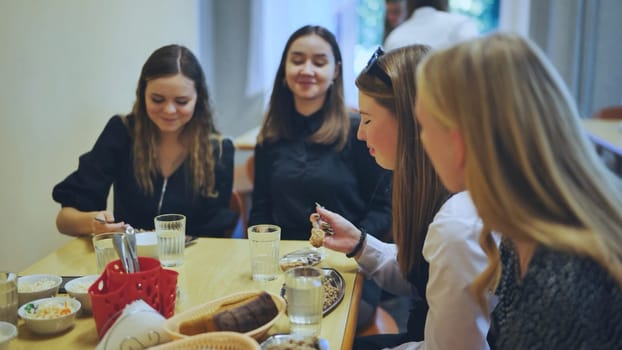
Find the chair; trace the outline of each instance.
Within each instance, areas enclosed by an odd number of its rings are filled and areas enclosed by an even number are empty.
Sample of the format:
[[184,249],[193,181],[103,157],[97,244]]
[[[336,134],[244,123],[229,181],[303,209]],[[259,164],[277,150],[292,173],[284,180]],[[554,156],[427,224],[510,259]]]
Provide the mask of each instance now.
[[622,120],[622,106],[610,106],[601,109],[594,114],[593,118],[597,119],[616,120]]
[[[622,157],[607,151],[601,145],[597,144],[596,149],[597,152],[608,167],[614,171],[619,175],[622,174]],[[615,105],[611,106],[605,107],[597,111],[592,117],[593,119],[608,120],[617,120],[622,121],[622,105]]]
[[380,334],[395,334],[399,333],[399,329],[395,320],[385,309],[380,306],[379,305],[376,309],[373,321],[369,324],[364,327],[360,328],[357,332],[356,336],[364,336]]
[[[244,200],[239,192],[234,189],[232,192],[230,202],[229,209],[237,213],[238,214],[236,222],[241,224],[241,229],[244,237],[246,237],[247,217],[247,213],[245,204]],[[230,238],[232,237],[235,227],[226,232],[225,237]]]
[[250,180],[251,184],[254,182],[254,153],[247,158],[245,165],[246,169],[246,173],[249,180]]

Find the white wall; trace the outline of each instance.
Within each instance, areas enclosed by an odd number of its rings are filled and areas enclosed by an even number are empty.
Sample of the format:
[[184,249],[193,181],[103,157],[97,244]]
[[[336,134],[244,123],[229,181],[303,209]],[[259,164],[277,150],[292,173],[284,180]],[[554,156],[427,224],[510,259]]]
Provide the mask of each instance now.
[[77,167],[78,156],[89,150],[108,119],[115,113],[127,113],[131,108],[141,66],[152,51],[165,44],[176,43],[185,45],[195,52],[198,48],[198,16],[199,0],[106,0],[62,0],[48,1],[26,0],[1,0],[0,5],[0,119],[2,123],[0,130],[0,217],[2,225],[0,236],[0,270],[19,271],[59,246],[68,239],[56,231],[54,218],[60,206],[51,199],[51,188]]

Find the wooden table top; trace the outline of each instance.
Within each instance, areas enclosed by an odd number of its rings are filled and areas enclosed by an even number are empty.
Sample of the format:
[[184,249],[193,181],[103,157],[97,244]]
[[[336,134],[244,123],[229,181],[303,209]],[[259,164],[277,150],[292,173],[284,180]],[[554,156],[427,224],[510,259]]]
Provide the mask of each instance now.
[[[283,281],[283,275],[271,282],[255,282],[251,280],[248,241],[244,239],[199,238],[195,244],[186,248],[184,265],[174,269],[180,273],[178,283],[181,293],[176,305],[176,314],[189,308],[233,293],[252,290],[265,290],[279,294]],[[341,303],[330,313],[323,318],[321,328],[320,337],[328,340],[331,349],[351,349],[354,336],[362,283],[362,277],[358,275],[356,262],[341,254],[327,250],[327,255],[319,266],[334,268],[341,273],[345,281],[346,287],[345,295]],[[51,273],[64,276],[78,276],[96,273],[96,261],[90,239],[76,238],[19,273],[21,274]],[[18,326],[19,337],[11,342],[9,349],[16,350],[38,348],[49,350],[58,349],[94,348],[97,344],[97,336],[94,319],[89,316],[79,316],[73,329],[57,335],[43,336],[31,333],[20,320]],[[307,241],[284,241],[280,245],[281,255],[297,249],[310,247]],[[283,314],[268,333],[289,333],[289,324],[287,317]]]
[[622,137],[621,120],[591,119],[584,119],[582,122],[591,140],[597,144],[621,157],[622,155]]

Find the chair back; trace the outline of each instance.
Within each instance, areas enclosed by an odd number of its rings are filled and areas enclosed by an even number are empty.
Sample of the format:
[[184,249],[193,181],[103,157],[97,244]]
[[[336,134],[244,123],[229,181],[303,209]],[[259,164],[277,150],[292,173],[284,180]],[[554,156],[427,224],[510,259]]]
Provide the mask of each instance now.
[[[243,198],[241,194],[237,191],[233,189],[231,196],[230,202],[229,209],[238,214],[236,222],[240,223],[242,232],[244,237],[246,238],[247,232],[246,234],[247,222],[247,213],[245,203]],[[226,232],[225,237],[230,239],[233,235],[234,227]]]
[[601,109],[594,114],[593,118],[599,119],[616,120],[622,120],[622,106],[610,106]]

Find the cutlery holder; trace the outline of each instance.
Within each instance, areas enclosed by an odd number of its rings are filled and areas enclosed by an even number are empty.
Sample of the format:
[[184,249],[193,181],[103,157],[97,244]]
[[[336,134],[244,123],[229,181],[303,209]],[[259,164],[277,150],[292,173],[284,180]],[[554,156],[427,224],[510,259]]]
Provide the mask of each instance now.
[[171,317],[174,313],[178,272],[161,268],[159,260],[145,257],[139,257],[140,272],[126,274],[119,259],[109,262],[102,274],[91,286],[88,291],[92,306],[92,312],[100,340],[119,316],[126,305],[138,299],[142,299],[148,304],[167,318]]

